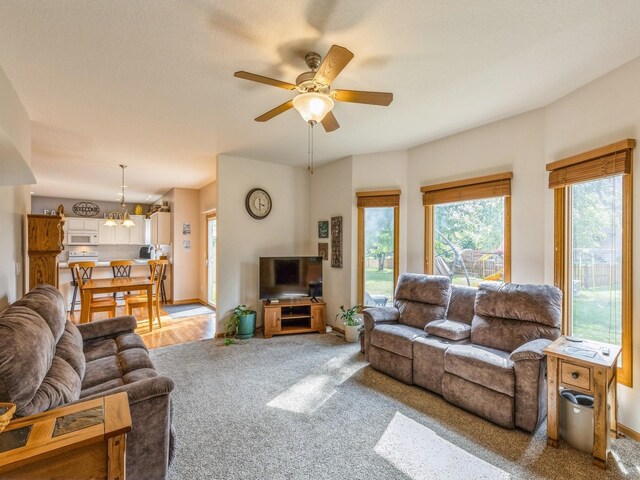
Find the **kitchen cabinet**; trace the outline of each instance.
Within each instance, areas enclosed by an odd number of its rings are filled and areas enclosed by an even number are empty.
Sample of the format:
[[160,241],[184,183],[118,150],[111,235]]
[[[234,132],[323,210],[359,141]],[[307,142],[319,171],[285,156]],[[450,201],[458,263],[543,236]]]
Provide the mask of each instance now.
[[132,227],[125,227],[119,224],[117,219],[118,225],[114,226],[105,226],[103,220],[99,225],[99,245],[144,245],[149,243],[146,237],[146,220],[144,215],[130,215],[135,225]]
[[157,212],[151,215],[151,243],[154,244],[167,245],[171,244],[171,213],[167,212]]
[[111,245],[115,244],[115,231],[116,227],[113,227],[104,225],[104,222],[101,222],[99,226],[99,245]]
[[122,225],[118,224],[117,226],[113,227],[115,231],[115,243],[121,245],[126,245],[130,244],[130,229],[134,227],[126,227]]
[[94,219],[76,218],[70,217],[66,219],[68,223],[67,230],[73,232],[98,232],[101,221],[100,219]]

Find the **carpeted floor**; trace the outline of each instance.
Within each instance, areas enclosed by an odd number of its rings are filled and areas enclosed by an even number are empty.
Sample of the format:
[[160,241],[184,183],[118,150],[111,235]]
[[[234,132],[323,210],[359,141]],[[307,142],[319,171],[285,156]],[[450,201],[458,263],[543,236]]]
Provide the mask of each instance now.
[[441,397],[417,387],[408,386],[374,370],[365,363],[357,345],[345,343],[342,337],[335,333],[323,335],[301,335],[253,339],[225,348],[220,340],[208,340],[153,350],[151,354],[158,370],[174,379],[176,387],[173,393],[177,436],[177,456],[171,471],[171,479],[465,479],[619,479],[640,478],[640,444],[628,439],[614,440],[608,471],[604,472],[591,465],[591,457],[564,444],[558,449],[547,447],[544,426],[533,436],[517,430],[505,430],[445,402]]
[[198,303],[190,303],[192,304],[170,305],[163,305],[163,309],[174,319],[177,319],[195,316],[198,315],[204,315],[211,314],[215,313],[215,310],[209,306]]

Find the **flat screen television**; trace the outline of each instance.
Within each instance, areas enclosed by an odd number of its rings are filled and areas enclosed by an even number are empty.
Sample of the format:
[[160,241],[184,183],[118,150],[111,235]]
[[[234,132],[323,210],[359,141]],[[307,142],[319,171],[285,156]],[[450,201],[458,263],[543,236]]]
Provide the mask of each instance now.
[[260,299],[277,299],[303,297],[321,297],[323,276],[322,263],[324,259],[320,256],[301,256],[297,257],[260,257],[260,280],[259,285]]

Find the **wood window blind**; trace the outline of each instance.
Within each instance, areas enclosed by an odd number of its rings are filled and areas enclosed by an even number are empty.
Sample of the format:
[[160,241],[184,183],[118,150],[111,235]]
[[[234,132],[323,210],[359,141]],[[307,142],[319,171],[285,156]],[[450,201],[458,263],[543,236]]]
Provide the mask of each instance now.
[[635,146],[635,140],[627,139],[607,146],[547,164],[546,168],[549,172],[549,188],[561,188],[578,183],[595,180],[618,175],[625,175],[631,173],[632,150]]
[[365,207],[369,208],[382,207],[399,207],[400,203],[400,190],[388,190],[390,191],[356,192],[357,202],[357,207]]
[[511,186],[512,172],[506,172],[497,174],[470,179],[420,187],[423,194],[423,206],[432,205],[497,197],[511,196]]

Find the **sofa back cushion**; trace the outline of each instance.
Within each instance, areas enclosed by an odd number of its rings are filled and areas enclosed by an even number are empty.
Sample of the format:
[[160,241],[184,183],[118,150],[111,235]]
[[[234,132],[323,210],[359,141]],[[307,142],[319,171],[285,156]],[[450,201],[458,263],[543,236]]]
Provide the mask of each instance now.
[[439,276],[403,273],[399,276],[395,296],[394,305],[400,312],[399,323],[423,329],[426,324],[434,320],[445,318],[451,290],[449,277]]
[[478,289],[474,287],[459,285],[451,285],[451,294],[447,314],[447,319],[454,321],[471,325],[475,311],[475,302],[476,294]]
[[36,312],[42,317],[49,327],[53,335],[56,342],[58,341],[64,332],[66,320],[66,306],[62,294],[55,287],[45,284],[41,284],[29,292],[21,299],[15,302],[12,306],[24,306]]
[[22,416],[38,390],[51,366],[56,348],[56,342],[47,324],[41,316],[34,311],[22,306],[10,306],[0,314],[0,337],[2,344],[0,351],[0,402],[12,402],[17,404],[17,415]]
[[560,336],[561,327],[562,293],[558,288],[549,285],[503,284],[496,282],[482,282],[476,295],[475,312],[471,329],[471,343],[511,352],[520,346],[532,340],[543,338],[554,340]]

